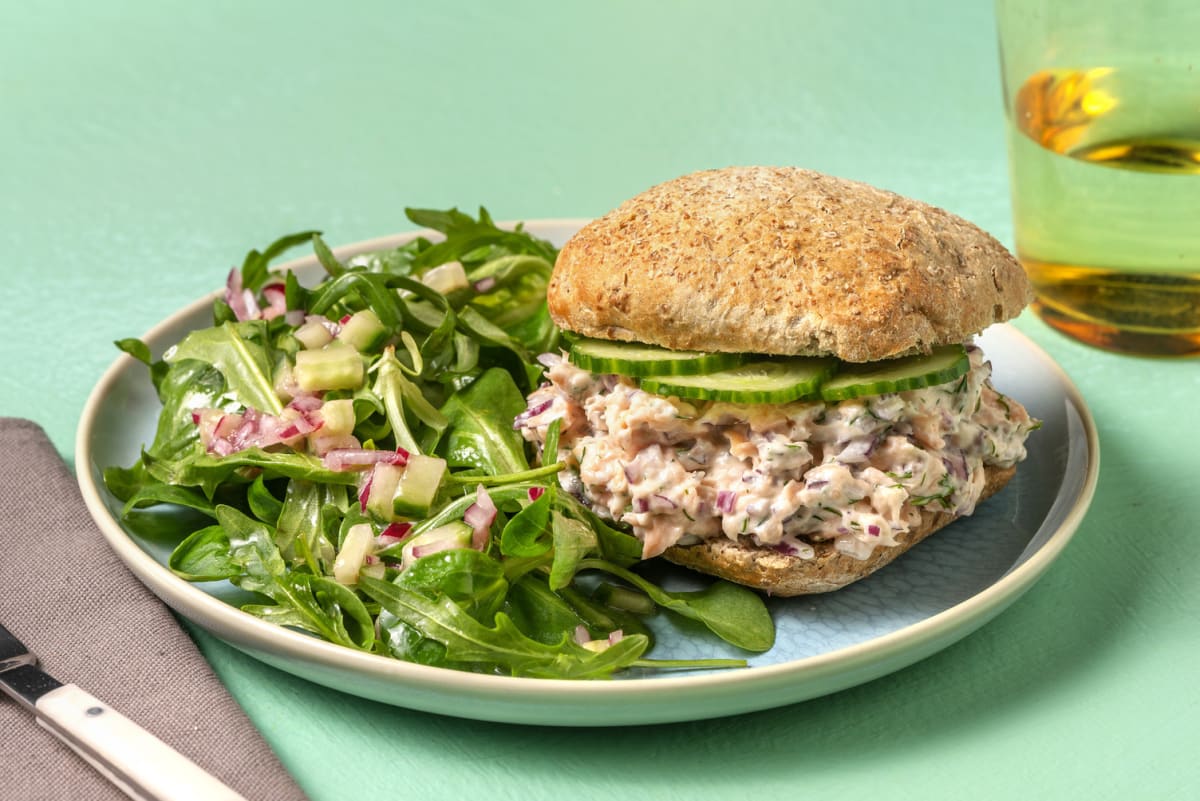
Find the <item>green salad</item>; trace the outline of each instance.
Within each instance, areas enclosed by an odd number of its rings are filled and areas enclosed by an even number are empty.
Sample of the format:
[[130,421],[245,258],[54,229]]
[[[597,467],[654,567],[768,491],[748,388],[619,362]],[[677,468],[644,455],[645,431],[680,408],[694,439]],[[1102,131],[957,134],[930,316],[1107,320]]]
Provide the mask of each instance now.
[[[774,626],[758,594],[720,580],[699,591],[669,591],[640,574],[641,541],[600,518],[557,484],[561,464],[544,464],[512,426],[544,374],[538,354],[557,351],[560,334],[546,311],[545,290],[557,251],[526,231],[500,229],[482,208],[477,219],[461,212],[407,209],[408,220],[442,234],[438,241],[420,237],[398,248],[339,260],[315,231],[292,234],[246,256],[214,303],[212,327],[192,331],[157,360],[139,339],[122,340],[117,347],[145,363],[163,407],[154,438],[132,467],[111,466],[103,475],[108,489],[123,502],[126,525],[137,528],[149,507],[182,510],[196,523],[178,531],[169,569],[190,582],[227,581],[252,594],[243,611],[346,647],[427,665],[495,674],[555,678],[602,678],[626,668],[704,668],[745,666],[738,659],[652,659],[654,636],[645,619],[664,610],[702,623],[710,634],[752,653],[772,647]],[[327,275],[313,287],[267,266],[284,251],[310,245]],[[543,453],[557,454],[554,428]]]

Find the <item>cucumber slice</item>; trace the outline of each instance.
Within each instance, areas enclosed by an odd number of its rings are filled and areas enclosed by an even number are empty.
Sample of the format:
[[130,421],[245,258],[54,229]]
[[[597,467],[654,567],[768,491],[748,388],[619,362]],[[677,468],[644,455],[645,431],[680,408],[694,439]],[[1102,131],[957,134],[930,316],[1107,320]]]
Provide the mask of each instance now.
[[390,522],[398,519],[393,508],[393,497],[400,480],[404,474],[404,468],[396,465],[380,463],[374,466],[371,476],[370,491],[366,505],[366,510],[382,520]]
[[387,337],[388,331],[376,314],[371,309],[365,309],[352,315],[342,326],[336,338],[361,352],[365,352],[373,350],[380,346]]
[[363,385],[364,377],[364,369],[361,355],[357,350],[337,340],[318,350],[302,350],[297,352],[294,373],[298,386],[305,391],[356,389]]
[[820,389],[820,397],[827,401],[837,401],[934,386],[952,381],[964,375],[970,368],[969,359],[962,345],[951,345],[937,348],[930,354],[905,357],[861,364],[843,364],[837,375],[823,384]]
[[744,356],[732,353],[711,353],[696,351],[677,351],[639,343],[580,338],[573,341],[570,346],[570,361],[582,369],[599,374],[614,373],[629,376],[667,376],[707,374],[733,367],[744,361]]
[[758,361],[705,375],[685,376],[652,376],[641,379],[640,385],[645,390],[664,395],[674,395],[685,398],[743,403],[786,403],[815,395],[823,381],[833,373],[837,363],[833,358],[793,357]]
[[428,514],[446,472],[446,462],[442,458],[420,455],[411,455],[398,482],[392,498],[392,504],[395,517],[422,517]]

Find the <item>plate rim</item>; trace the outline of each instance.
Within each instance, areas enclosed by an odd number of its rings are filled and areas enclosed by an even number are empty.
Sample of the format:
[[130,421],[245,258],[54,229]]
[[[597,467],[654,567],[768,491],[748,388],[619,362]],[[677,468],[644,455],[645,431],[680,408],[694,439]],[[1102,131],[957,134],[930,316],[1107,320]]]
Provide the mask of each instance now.
[[[1087,447],[1085,473],[1078,493],[1056,530],[1033,553],[988,586],[943,611],[865,641],[807,657],[734,671],[622,679],[615,681],[581,681],[486,675],[415,664],[347,648],[283,628],[245,613],[178,577],[144,551],[108,511],[92,452],[92,437],[103,402],[124,372],[141,364],[127,354],[117,355],[89,394],[75,433],[75,474],[88,511],[112,549],[141,582],[178,613],[229,644],[283,670],[277,660],[291,660],[366,677],[377,682],[431,692],[434,699],[450,696],[466,701],[488,698],[516,714],[480,708],[476,714],[425,703],[405,703],[364,694],[377,701],[443,714],[515,723],[550,723],[572,725],[623,725],[691,720],[740,713],[797,702],[859,684],[916,661],[976,630],[1018,598],[1044,573],[1066,547],[1086,515],[1098,482],[1100,456],[1098,432],[1087,403],[1063,368],[1031,338],[1008,323],[997,324],[1054,373],[1064,390],[1063,396],[1080,417]],[[617,714],[616,701],[637,704],[652,696],[659,700],[669,695],[676,703],[703,699],[711,709],[702,713],[666,714],[657,703],[658,715]],[[358,241],[333,249],[339,258],[396,246],[420,236],[437,237],[437,232],[421,229]],[[176,311],[150,328],[140,339],[151,341],[207,309],[222,290],[218,289]],[[576,229],[590,220],[583,218],[546,218],[525,221],[526,229],[542,237],[548,229]],[[589,708],[602,702],[607,708],[597,716],[563,721],[554,716],[554,710]],[[308,255],[281,263],[274,270],[316,269],[316,256]],[[731,698],[757,693],[763,702],[731,703]],[[886,667],[864,678],[853,677],[874,664]],[[801,688],[831,678],[823,688],[807,694]],[[772,692],[784,692],[789,697],[775,701]],[[318,682],[303,673],[294,674]]]

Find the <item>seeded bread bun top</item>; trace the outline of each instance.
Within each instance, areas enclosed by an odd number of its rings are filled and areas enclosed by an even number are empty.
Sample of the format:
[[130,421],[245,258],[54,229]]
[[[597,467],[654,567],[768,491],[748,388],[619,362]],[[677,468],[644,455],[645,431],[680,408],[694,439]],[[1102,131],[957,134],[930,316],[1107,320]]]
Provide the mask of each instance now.
[[585,336],[646,343],[674,349],[792,355],[833,355],[845,361],[863,362],[928,351],[937,345],[961,342],[989,325],[1016,316],[1032,297],[1022,267],[1004,247],[976,226],[939,208],[860,183],[792,167],[732,167],[690,174],[653,187],[585,226],[561,250],[548,290],[549,310],[557,325]]

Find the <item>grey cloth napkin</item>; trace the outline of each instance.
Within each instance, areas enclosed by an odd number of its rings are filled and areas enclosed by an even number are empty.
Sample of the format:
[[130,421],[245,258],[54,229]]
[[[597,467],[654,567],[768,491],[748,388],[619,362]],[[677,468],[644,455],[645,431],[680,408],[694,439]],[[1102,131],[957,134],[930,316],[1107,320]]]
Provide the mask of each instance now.
[[[0,418],[0,621],[38,655],[43,668],[60,681],[79,685],[175,748],[252,801],[304,801],[304,795],[167,608],[135,578],[115,556],[88,515],[74,479],[41,428],[28,420]],[[0,693],[0,797],[7,801],[111,800],[127,798],[7,696]]]

